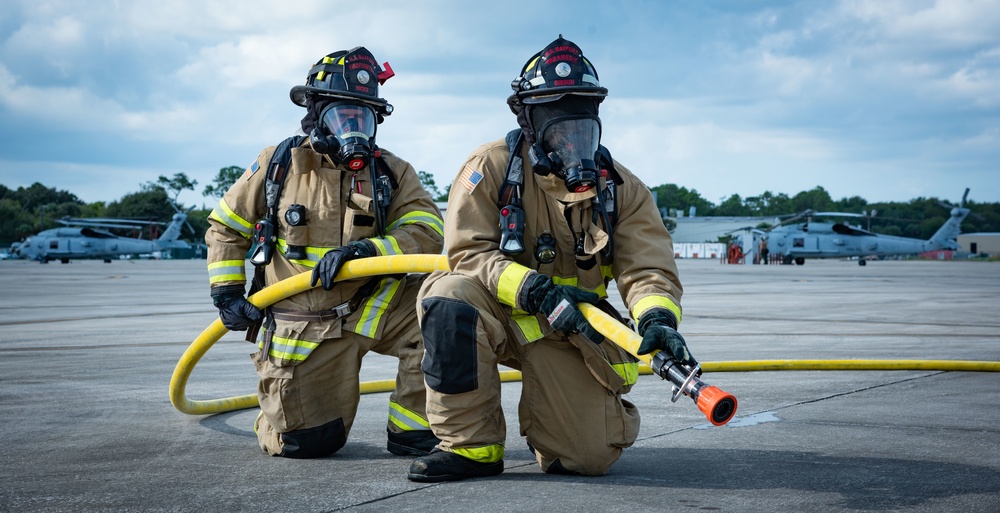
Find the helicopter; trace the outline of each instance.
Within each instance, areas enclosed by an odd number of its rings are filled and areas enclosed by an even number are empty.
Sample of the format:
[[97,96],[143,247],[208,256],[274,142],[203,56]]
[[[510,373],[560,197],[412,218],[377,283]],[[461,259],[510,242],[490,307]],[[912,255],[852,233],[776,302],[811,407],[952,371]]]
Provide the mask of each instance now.
[[[969,192],[967,188],[958,206],[942,203],[943,207],[950,208],[950,216],[931,238],[926,240],[878,234],[846,223],[812,222],[813,217],[836,215],[840,216],[867,217],[866,214],[850,214],[806,211],[780,222],[763,235],[770,253],[782,256],[782,263],[803,265],[806,258],[830,258],[859,257],[859,265],[866,265],[865,256],[909,255],[938,250],[958,250],[957,237],[961,232],[961,223],[971,211],[964,206]],[[804,217],[806,221],[800,224],[789,224]]]
[[152,240],[122,237],[112,233],[106,229],[133,229],[152,224],[163,224],[143,221],[103,218],[69,218],[56,220],[67,227],[47,229],[27,238],[13,250],[18,257],[46,263],[52,260],[59,260],[66,265],[72,259],[100,259],[109,264],[113,258],[122,255],[141,254],[175,248],[190,248],[190,244],[178,239],[185,224],[193,233],[195,231],[187,221],[187,215],[194,207],[183,213],[172,204],[175,211],[172,220],[159,238]]

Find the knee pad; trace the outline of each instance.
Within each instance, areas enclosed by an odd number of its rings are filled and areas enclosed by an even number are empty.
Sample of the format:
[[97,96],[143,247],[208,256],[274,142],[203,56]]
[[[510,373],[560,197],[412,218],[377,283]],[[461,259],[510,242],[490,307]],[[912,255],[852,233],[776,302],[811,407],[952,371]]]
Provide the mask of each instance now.
[[344,446],[346,442],[346,435],[343,420],[339,418],[320,426],[280,434],[283,444],[282,451],[279,456],[299,459],[316,458],[331,455]]
[[426,384],[435,391],[446,394],[459,394],[477,389],[477,346],[475,342],[477,336],[478,310],[465,302],[447,298],[431,297],[420,302],[423,312],[421,325],[425,354],[420,367],[425,375]]

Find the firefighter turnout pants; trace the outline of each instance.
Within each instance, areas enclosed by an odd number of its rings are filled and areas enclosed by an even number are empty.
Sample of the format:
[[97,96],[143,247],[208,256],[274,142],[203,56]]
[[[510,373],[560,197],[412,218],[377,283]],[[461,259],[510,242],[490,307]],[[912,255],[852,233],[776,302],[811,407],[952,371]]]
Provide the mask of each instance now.
[[260,446],[267,454],[295,458],[325,457],[343,447],[349,435],[359,404],[359,375],[363,356],[370,351],[399,358],[395,390],[390,396],[388,429],[396,433],[429,429],[425,413],[425,389],[420,365],[423,349],[414,303],[421,284],[426,275],[409,275],[406,280],[399,306],[386,313],[380,321],[386,323],[382,338],[378,340],[344,330],[341,337],[322,341],[303,362],[292,366],[276,366],[274,358],[262,359],[258,351],[252,356],[259,376],[258,393],[261,412],[254,427]]
[[418,312],[426,350],[422,364],[427,388],[427,415],[434,433],[441,441],[439,448],[481,462],[502,460],[507,427],[501,405],[501,386],[498,363],[522,370],[522,390],[518,410],[521,435],[526,437],[543,471],[603,476],[620,456],[623,448],[633,445],[639,430],[638,409],[622,397],[634,381],[621,377],[614,365],[634,366],[635,359],[613,343],[594,344],[580,335],[565,336],[557,332],[526,344],[510,314],[480,282],[463,275],[437,271],[426,280],[418,298]]

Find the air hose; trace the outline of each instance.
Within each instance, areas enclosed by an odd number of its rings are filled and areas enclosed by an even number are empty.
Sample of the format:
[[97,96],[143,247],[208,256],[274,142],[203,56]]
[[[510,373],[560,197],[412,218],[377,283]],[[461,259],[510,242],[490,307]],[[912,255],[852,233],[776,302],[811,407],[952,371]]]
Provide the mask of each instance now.
[[[700,369],[707,372],[738,372],[792,370],[910,370],[984,372],[1000,372],[1000,361],[948,360],[751,360],[737,361],[703,362]],[[257,395],[253,394],[209,400],[190,400],[185,395],[187,382],[197,363],[228,330],[216,319],[188,347],[176,365],[169,386],[169,397],[175,408],[182,413],[194,415],[214,414],[256,407],[258,403]],[[421,273],[449,269],[445,255],[394,255],[348,261],[337,276],[337,281],[387,274]],[[642,341],[637,334],[607,314],[588,304],[581,304],[581,310],[595,329],[634,355]],[[257,307],[262,308],[311,288],[311,271],[306,271],[267,287],[247,299]],[[387,392],[394,390],[395,380],[367,381],[360,384],[360,394]],[[522,373],[512,370],[500,372],[501,382],[520,381]],[[637,357],[647,365],[640,366],[640,374],[653,374],[650,364],[652,354]]]

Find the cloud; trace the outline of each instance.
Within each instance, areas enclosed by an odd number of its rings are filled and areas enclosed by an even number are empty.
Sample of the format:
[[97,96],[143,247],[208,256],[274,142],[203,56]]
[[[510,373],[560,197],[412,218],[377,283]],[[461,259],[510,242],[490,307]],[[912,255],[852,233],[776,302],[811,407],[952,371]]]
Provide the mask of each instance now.
[[[247,164],[262,147],[276,143],[296,129],[303,111],[288,100],[288,88],[304,81],[307,68],[326,52],[365,43],[381,61],[389,61],[398,74],[381,89],[396,111],[379,130],[379,142],[419,168],[433,173],[440,188],[449,183],[471,150],[517,126],[504,103],[511,79],[527,58],[561,32],[581,45],[612,92],[602,108],[607,146],[651,186],[669,181],[711,192],[711,199],[734,192],[755,195],[767,189],[791,193],[821,185],[838,194],[906,200],[916,186],[933,188],[971,176],[981,189],[1000,191],[1000,181],[983,172],[1000,159],[998,108],[1000,104],[1000,9],[990,2],[956,1],[845,0],[835,3],[779,2],[766,5],[652,2],[584,2],[567,11],[552,0],[475,4],[436,0],[418,3],[392,0],[358,9],[343,1],[302,0],[292,9],[263,0],[192,2],[163,0],[148,2],[8,1],[0,27],[0,179],[8,187],[12,170],[50,169],[51,185],[62,188],[60,176],[107,180],[117,168],[120,178],[102,189],[109,192],[182,171],[206,185],[221,167]],[[545,21],[525,20],[521,7],[554,14]]]

